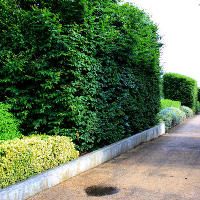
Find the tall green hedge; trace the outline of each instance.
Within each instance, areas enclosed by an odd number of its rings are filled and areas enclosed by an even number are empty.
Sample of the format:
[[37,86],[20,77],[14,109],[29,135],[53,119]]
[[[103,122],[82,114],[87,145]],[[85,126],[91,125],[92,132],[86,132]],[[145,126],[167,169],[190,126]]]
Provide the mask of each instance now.
[[52,0],[46,1],[38,0],[0,0],[1,17],[0,24],[1,29],[0,36],[0,64],[1,68],[0,75],[0,100],[10,104],[15,115],[21,122],[21,131],[26,135],[35,132],[70,136],[76,144],[82,150],[92,149],[106,145],[155,125],[158,121],[156,116],[160,108],[160,92],[159,88],[160,82],[159,50],[161,46],[157,32],[157,28],[144,12],[129,4],[119,5],[115,1],[107,0],[96,1],[76,0]]
[[181,101],[181,104],[190,108],[195,112],[196,112],[197,98],[197,81],[189,77],[174,73],[165,73],[163,77],[163,86],[164,96],[165,98],[177,101]]

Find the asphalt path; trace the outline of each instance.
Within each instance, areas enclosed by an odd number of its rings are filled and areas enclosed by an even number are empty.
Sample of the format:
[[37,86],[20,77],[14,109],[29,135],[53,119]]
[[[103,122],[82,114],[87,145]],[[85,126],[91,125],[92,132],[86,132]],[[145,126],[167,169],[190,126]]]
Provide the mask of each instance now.
[[[200,115],[196,115],[194,118],[188,119],[183,123],[172,129],[166,134],[152,141],[143,144],[109,161],[53,187],[42,192],[28,199],[31,200],[112,200],[193,200],[200,200]],[[91,195],[104,195],[102,196],[89,196]]]

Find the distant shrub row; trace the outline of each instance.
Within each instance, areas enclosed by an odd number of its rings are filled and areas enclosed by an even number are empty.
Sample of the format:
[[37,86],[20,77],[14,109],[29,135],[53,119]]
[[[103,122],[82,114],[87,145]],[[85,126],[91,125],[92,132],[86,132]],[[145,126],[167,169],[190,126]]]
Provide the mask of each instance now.
[[73,144],[70,139],[63,136],[33,136],[29,137],[25,137],[22,139],[16,139],[4,141],[0,141],[0,189],[1,189],[15,183],[26,179],[34,175],[42,172],[46,170],[57,166],[61,164],[65,163],[78,157],[79,153],[75,149]]
[[[166,131],[182,122],[188,117],[192,117],[194,114],[193,110],[190,108],[186,106],[181,106],[181,103],[182,102],[169,99],[162,99],[161,102],[161,110],[158,115],[158,116],[161,120],[161,121],[165,122]],[[199,103],[197,100],[197,104]],[[195,107],[198,108],[198,106]]]
[[159,112],[158,116],[161,120],[165,122],[165,125],[166,131],[182,122],[187,118],[185,117],[191,117],[193,116],[193,112],[190,108],[185,106],[181,106],[180,109],[175,107],[166,107]]

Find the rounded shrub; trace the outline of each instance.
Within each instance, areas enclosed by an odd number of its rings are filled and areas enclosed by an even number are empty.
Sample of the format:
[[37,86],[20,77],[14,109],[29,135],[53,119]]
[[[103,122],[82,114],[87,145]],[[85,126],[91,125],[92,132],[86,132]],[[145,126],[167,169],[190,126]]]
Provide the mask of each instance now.
[[25,137],[22,139],[17,139],[5,141],[0,144],[0,188],[3,188],[15,183],[26,179],[34,175],[42,172],[46,170],[57,166],[61,164],[65,163],[78,157],[79,152],[75,150],[74,145],[70,139],[64,136],[33,136],[29,137]]
[[181,106],[181,110],[186,114],[186,117],[192,117],[194,114],[192,109],[186,106]]
[[171,107],[167,107],[160,111],[160,114],[159,112],[158,116],[161,120],[165,122],[166,131],[182,122],[186,119],[186,114],[184,112],[177,108]]
[[17,138],[21,138],[22,136],[18,129],[19,123],[15,118],[12,113],[9,112],[9,106],[4,104],[0,102],[0,140],[7,140]]

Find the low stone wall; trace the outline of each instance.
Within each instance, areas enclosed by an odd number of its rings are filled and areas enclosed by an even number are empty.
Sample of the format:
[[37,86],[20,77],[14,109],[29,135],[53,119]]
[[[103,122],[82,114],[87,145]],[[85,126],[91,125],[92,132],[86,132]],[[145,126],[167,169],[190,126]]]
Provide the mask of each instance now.
[[75,160],[71,161],[67,163],[32,177],[26,180],[10,186],[4,189],[0,190],[0,200],[24,200],[42,191],[60,183],[68,179],[81,173],[97,166],[131,149],[144,142],[146,142],[156,138],[165,133],[165,127],[164,123],[147,130],[120,141],[98,150],[90,153]]

